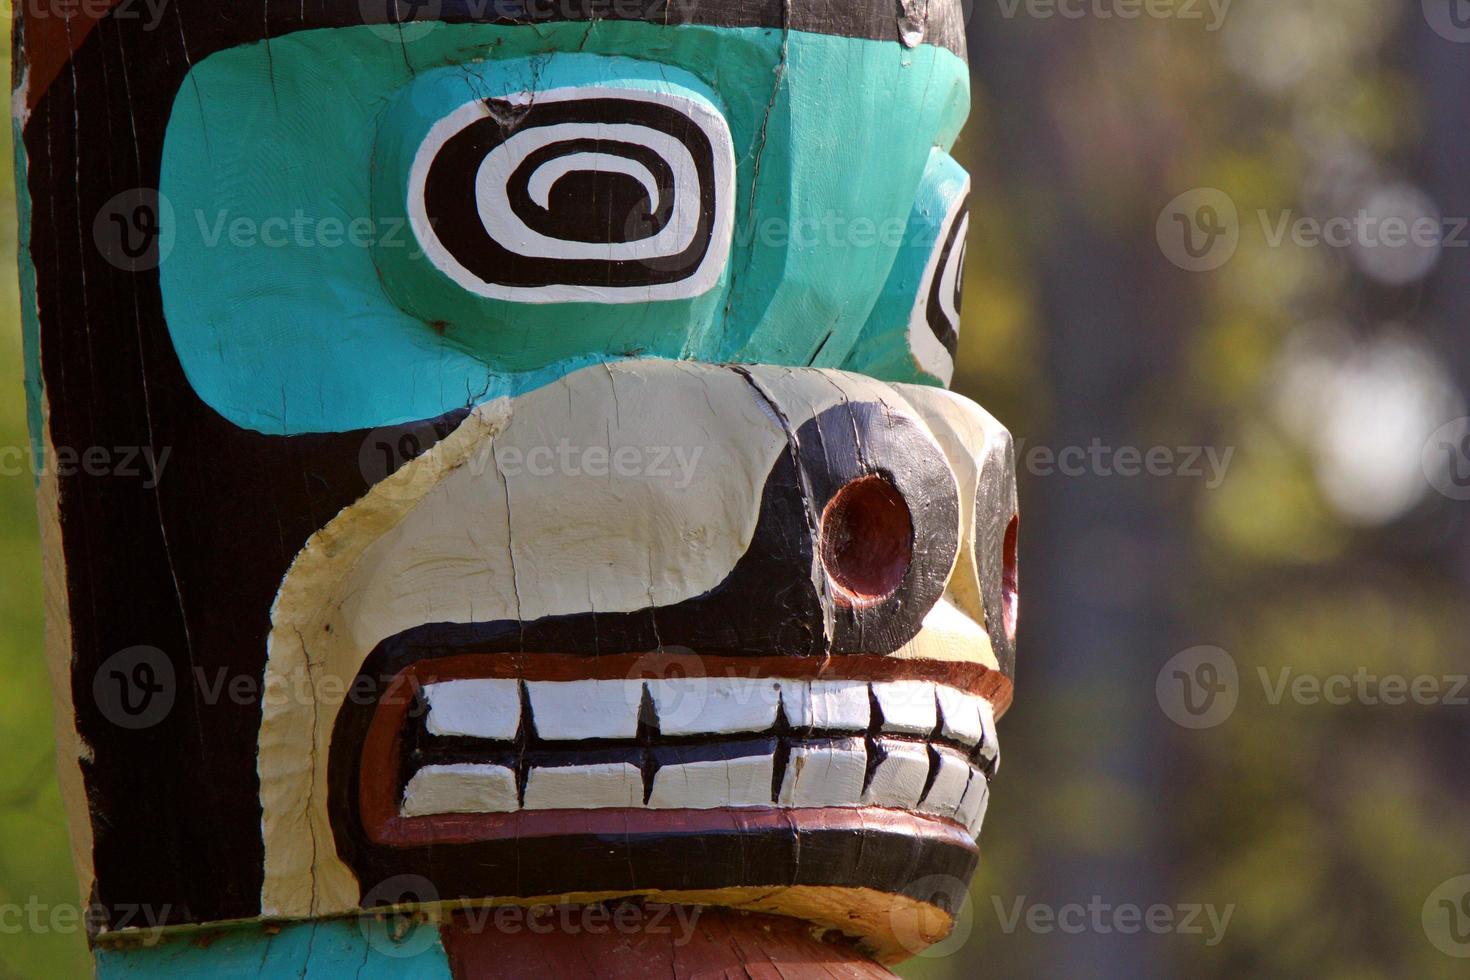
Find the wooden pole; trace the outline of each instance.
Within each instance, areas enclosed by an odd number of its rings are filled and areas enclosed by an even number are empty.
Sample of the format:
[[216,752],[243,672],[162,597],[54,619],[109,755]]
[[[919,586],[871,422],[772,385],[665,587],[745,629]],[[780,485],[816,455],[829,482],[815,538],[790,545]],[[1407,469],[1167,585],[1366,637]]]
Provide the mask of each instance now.
[[970,182],[947,152],[969,109],[961,4],[443,0],[416,7],[312,0],[241,6],[180,0],[155,8],[105,2],[17,12],[17,89],[24,304],[61,774],[101,977],[242,972],[321,976],[624,975],[654,969],[877,977],[946,934],[972,877],[1014,671],[1016,499],[1010,434],[976,404],[945,392],[956,348]]

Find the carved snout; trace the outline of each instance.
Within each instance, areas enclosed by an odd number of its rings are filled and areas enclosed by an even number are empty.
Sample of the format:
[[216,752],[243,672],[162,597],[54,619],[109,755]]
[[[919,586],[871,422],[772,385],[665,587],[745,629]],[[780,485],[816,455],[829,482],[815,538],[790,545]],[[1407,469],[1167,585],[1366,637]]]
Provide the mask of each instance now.
[[677,646],[708,654],[813,655],[832,653],[888,654],[912,639],[943,594],[960,550],[962,517],[954,467],[918,415],[891,387],[828,373],[646,365],[574,374],[561,386],[517,400],[458,465],[445,471],[397,527],[368,548],[347,601],[356,609],[343,625],[360,632],[367,648],[403,631],[429,627],[478,646],[545,652],[632,652]]
[[[421,664],[507,655],[518,676],[532,676],[555,661],[578,659],[583,673],[617,668],[618,654],[740,658],[760,675],[802,677],[801,664],[848,674],[939,678],[985,696],[1003,711],[1008,690],[987,633],[991,510],[986,493],[993,461],[1004,467],[1010,437],[975,405],[937,389],[894,386],[839,372],[642,361],[593,366],[525,395],[480,406],[434,447],[385,479],[310,541],[285,578],[275,607],[267,681],[272,689],[357,690],[359,681],[388,683]],[[322,851],[310,860],[290,844],[304,805],[321,839],[352,837],[351,792],[328,779],[328,771],[353,774],[376,703],[312,704],[287,697],[268,699],[260,737],[269,907],[295,910],[309,893],[324,908],[350,908],[359,899],[355,875],[339,858]],[[329,796],[341,802],[336,829],[324,808]],[[309,766],[300,765],[302,744],[315,745]]]

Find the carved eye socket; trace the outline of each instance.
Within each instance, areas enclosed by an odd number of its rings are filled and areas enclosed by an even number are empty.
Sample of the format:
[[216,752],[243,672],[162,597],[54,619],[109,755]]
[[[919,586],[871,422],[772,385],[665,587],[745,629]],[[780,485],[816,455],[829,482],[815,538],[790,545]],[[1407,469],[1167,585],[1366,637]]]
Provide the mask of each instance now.
[[928,328],[952,358],[956,351],[959,331],[969,214],[967,195],[960,195],[955,200],[943,223],[935,254],[929,261],[915,316],[921,313]]
[[733,219],[734,158],[728,123],[715,107],[700,97],[642,90],[597,88],[556,90],[474,102],[461,107],[433,127],[416,154],[409,188],[411,221],[429,260],[465,288],[480,295],[522,302],[641,302],[697,296],[716,286],[728,255]]

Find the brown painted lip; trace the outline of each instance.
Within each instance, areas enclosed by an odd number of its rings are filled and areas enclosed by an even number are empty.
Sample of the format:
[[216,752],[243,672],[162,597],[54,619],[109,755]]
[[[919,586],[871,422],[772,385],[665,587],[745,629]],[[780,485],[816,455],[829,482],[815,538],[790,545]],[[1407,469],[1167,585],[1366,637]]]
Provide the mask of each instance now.
[[1009,706],[1012,689],[1009,678],[981,664],[897,659],[879,656],[847,655],[824,658],[705,656],[689,653],[652,653],[588,657],[583,654],[458,654],[414,662],[393,678],[380,699],[361,747],[359,797],[361,818],[368,837],[382,846],[401,847],[474,842],[515,837],[526,838],[576,835],[617,836],[665,833],[757,832],[763,830],[881,830],[934,837],[975,850],[976,845],[964,828],[945,818],[874,807],[814,808],[750,807],[674,810],[631,808],[527,811],[487,814],[440,814],[405,818],[399,812],[401,742],[407,714],[424,685],[440,681],[469,679],[574,680],[654,679],[691,676],[872,681],[921,680],[945,684],[991,700],[997,717]]

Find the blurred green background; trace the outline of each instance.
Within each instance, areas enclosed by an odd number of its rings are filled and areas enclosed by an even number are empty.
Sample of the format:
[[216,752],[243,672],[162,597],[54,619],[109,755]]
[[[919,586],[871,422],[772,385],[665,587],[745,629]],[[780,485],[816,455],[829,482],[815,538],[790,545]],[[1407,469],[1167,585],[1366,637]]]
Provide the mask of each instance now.
[[[1466,977],[1470,945],[1430,930],[1443,883],[1470,872],[1470,715],[1454,680],[1469,671],[1470,505],[1436,491],[1464,460],[1430,434],[1463,415],[1470,382],[1470,236],[1457,217],[1470,216],[1470,7],[1459,0],[1178,0],[1174,2],[985,0],[970,6],[975,111],[960,152],[975,178],[958,389],[983,403],[1017,434],[1022,457],[1022,641],[1016,706],[1002,723],[1005,758],[983,840],[983,865],[956,938],[902,968],[905,977]],[[0,739],[0,906],[77,902],[53,771],[31,474],[6,471],[0,483]],[[1168,690],[1176,655],[1211,645],[1237,670],[1228,701],[1201,729],[1172,722]],[[77,931],[9,931],[0,920],[0,977],[76,976],[88,969]],[[0,355],[0,446],[25,446],[16,284],[4,274]],[[1339,247],[1289,232],[1294,223],[1364,215],[1383,233],[1376,245],[1357,230]],[[1284,677],[1364,677],[1339,704],[1272,694]],[[1384,704],[1376,677],[1438,678],[1426,703]],[[1430,219],[1450,240],[1386,248],[1391,219]],[[1118,448],[1170,450],[1164,474],[1120,476]],[[7,168],[0,200],[4,268],[14,270],[14,207]],[[1169,927],[1121,932],[1129,907],[1168,907]],[[1106,447],[1074,476],[1047,465],[1045,452]],[[1228,463],[1214,473],[1185,465],[1196,450]]]

